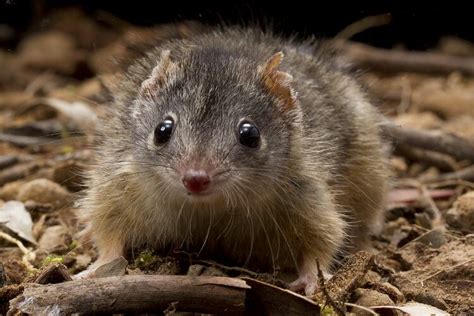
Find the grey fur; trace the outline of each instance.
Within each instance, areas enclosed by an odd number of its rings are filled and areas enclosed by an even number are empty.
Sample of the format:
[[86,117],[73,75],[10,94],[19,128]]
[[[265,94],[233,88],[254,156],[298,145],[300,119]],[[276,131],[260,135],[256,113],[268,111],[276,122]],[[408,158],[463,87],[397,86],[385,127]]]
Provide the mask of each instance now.
[[[83,217],[99,252],[99,263],[106,261],[128,249],[145,245],[158,248],[180,248],[213,256],[219,255],[253,267],[292,269],[297,268],[305,283],[314,276],[316,259],[327,272],[337,252],[359,248],[370,233],[376,232],[382,221],[382,209],[388,172],[378,129],[379,115],[365,98],[356,80],[349,76],[329,51],[311,42],[299,43],[256,30],[224,29],[187,40],[170,41],[152,50],[129,69],[126,78],[116,89],[114,106],[117,110],[104,119],[99,135],[95,167],[90,171],[87,195],[83,201]],[[285,55],[279,69],[293,76],[292,87],[297,95],[297,106],[283,112],[281,101],[265,89],[258,68],[279,50]],[[187,197],[176,170],[188,164],[209,165],[224,172],[215,188],[216,194],[199,203]],[[251,149],[241,146],[236,138],[238,121],[245,118],[253,121],[259,128],[263,139],[261,149]],[[170,142],[158,148],[150,141],[155,127],[170,113],[177,122]],[[161,84],[156,78],[155,91],[144,84],[167,49],[173,66]]]

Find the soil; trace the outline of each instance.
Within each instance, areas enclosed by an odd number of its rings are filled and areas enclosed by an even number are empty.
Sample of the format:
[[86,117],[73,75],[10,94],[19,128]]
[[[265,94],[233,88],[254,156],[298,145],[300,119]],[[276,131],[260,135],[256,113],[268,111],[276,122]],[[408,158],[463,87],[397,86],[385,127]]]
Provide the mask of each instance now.
[[[24,284],[35,280],[42,269],[52,264],[63,263],[71,275],[84,270],[97,256],[90,244],[81,244],[78,238],[77,208],[74,204],[83,189],[82,171],[86,169],[92,155],[90,129],[97,115],[106,113],[109,98],[106,87],[126,67],[126,63],[146,48],[169,38],[189,37],[205,28],[194,22],[143,28],[111,20],[99,20],[73,8],[59,10],[47,18],[47,22],[23,35],[14,49],[0,48],[0,208],[11,200],[21,201],[32,218],[31,234],[38,243],[31,243],[17,236],[18,232],[8,227],[1,230],[20,241],[33,252],[26,255],[12,242],[0,238],[0,315],[5,313],[10,299],[21,293]],[[359,253],[360,265],[350,261],[341,267],[337,280],[337,288],[329,282],[327,288],[337,301],[363,305],[398,304],[414,301],[434,306],[453,314],[474,313],[474,178],[444,180],[443,175],[471,167],[473,162],[456,160],[448,156],[425,151],[429,157],[401,151],[393,153],[390,161],[394,171],[393,187],[387,207],[387,220],[382,234],[372,240],[373,258]],[[383,113],[403,126],[444,131],[472,141],[474,134],[474,78],[455,73],[443,76],[409,73],[381,73],[367,70],[361,76],[369,95]],[[192,260],[185,255],[163,258],[146,250],[131,260],[127,270],[107,272],[135,274],[149,273],[203,275],[251,276],[279,286],[286,286],[277,275],[260,274],[211,262]],[[474,58],[473,44],[453,38],[443,38],[433,50],[445,54],[460,55]],[[315,297],[324,300],[324,295],[319,293]]]

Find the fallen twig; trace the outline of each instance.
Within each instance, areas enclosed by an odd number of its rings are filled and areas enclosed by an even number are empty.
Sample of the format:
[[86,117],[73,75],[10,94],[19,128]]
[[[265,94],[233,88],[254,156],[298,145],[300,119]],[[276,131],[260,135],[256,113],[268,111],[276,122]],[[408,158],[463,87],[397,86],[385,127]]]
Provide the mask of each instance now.
[[467,181],[474,182],[474,166],[469,166],[469,167],[453,172],[441,174],[439,175],[435,178],[427,180],[429,183],[445,181],[458,180],[462,180]]
[[345,314],[345,310],[344,306],[340,306],[337,302],[336,303],[328,292],[325,286],[324,278],[323,273],[320,268],[319,262],[317,262],[318,281],[318,285],[325,298],[325,302],[332,306],[337,315],[341,315],[344,316]]
[[360,309],[369,313],[373,315],[380,315],[377,313],[373,310],[369,308],[359,305],[351,303],[345,303],[346,306],[352,307],[358,309]]
[[250,288],[243,280],[233,278],[150,275],[137,275],[133,276],[110,277],[95,279],[79,280],[56,284],[46,285],[29,284],[21,295],[10,301],[10,309],[32,314],[45,314],[51,311],[56,311],[58,315],[77,313],[102,313],[106,314],[131,312],[140,313],[164,311],[174,302],[180,302],[174,305],[178,311],[190,311],[206,313],[232,313],[242,314],[245,310],[245,304],[246,290]]
[[434,273],[424,278],[421,282],[422,283],[442,273],[442,272],[446,272],[454,269],[458,267],[474,261],[474,259],[471,259],[467,260],[452,266],[444,269],[441,269]]
[[456,161],[451,157],[447,155],[432,151],[415,148],[413,148],[399,144],[395,147],[397,147],[394,154],[402,156],[412,161],[422,162],[432,166],[436,167],[440,170],[445,171],[452,171],[456,169]]
[[386,121],[381,126],[383,132],[386,137],[391,138],[396,146],[399,144],[415,147],[447,154],[459,160],[467,160],[474,161],[474,145],[466,140],[457,136],[451,134],[447,134],[439,131],[430,131],[399,126],[390,121]]
[[235,314],[258,315],[262,314],[295,315],[319,315],[320,309],[318,304],[307,298],[287,290],[276,287],[266,283],[249,278],[240,279],[227,277],[154,275],[130,275],[128,276],[117,276],[94,279],[84,279],[49,285],[27,284],[23,294],[10,301],[10,315],[17,311],[32,314],[47,314],[51,312],[60,315],[77,313],[92,314],[99,314],[163,312],[185,311],[218,314]]
[[35,172],[40,168],[41,164],[36,162],[27,162],[29,163],[15,165],[6,169],[0,171],[0,186],[10,182],[24,178],[30,175]]
[[[312,299],[318,302],[322,301],[330,297],[332,301],[342,304],[348,300],[354,290],[362,285],[364,281],[364,276],[373,264],[374,255],[364,251],[359,251],[351,256],[336,272],[331,279],[324,283],[324,287],[320,287]],[[339,313],[345,308],[339,308],[338,313]],[[334,309],[338,308],[331,304]],[[322,283],[320,279],[318,283]]]
[[401,51],[377,48],[358,43],[338,42],[335,44],[342,49],[343,53],[351,60],[359,66],[364,66],[372,69],[384,71],[397,72],[405,71],[412,72],[430,73],[449,74],[455,71],[458,71],[468,75],[474,76],[474,58],[451,56],[437,53],[425,52]]
[[23,264],[24,264],[29,271],[33,271],[37,269],[30,263],[30,260],[34,260],[35,256],[33,252],[24,246],[22,242],[19,240],[5,233],[0,231],[0,238],[2,238],[8,241],[17,245],[17,246],[23,254],[22,259]]
[[387,25],[391,22],[391,16],[388,12],[388,14],[383,14],[365,17],[359,20],[352,23],[346,27],[335,36],[335,39],[347,40],[353,37],[353,36],[371,28]]
[[320,309],[319,305],[315,302],[308,298],[288,290],[284,289],[250,278],[245,277],[243,278],[251,288],[248,292],[248,296],[246,300],[247,312],[252,315],[312,315],[316,316],[319,315]]

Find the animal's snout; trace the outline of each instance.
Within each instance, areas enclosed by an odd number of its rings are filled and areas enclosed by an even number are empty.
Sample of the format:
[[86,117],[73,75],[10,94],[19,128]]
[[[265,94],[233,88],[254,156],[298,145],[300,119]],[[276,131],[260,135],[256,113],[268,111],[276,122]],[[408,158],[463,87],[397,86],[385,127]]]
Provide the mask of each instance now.
[[182,178],[183,184],[187,190],[191,193],[200,193],[204,191],[208,188],[211,181],[210,177],[207,171],[200,169],[199,170],[193,169],[188,169],[184,174]]

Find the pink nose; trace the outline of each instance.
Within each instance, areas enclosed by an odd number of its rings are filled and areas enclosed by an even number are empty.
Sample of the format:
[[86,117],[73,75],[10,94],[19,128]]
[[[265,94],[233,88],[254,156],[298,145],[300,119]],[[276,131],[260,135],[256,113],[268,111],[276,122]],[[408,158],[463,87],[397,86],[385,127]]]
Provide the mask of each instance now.
[[192,193],[199,193],[205,190],[209,186],[210,182],[210,178],[207,172],[203,170],[188,169],[185,173],[183,177],[182,181],[187,190]]

